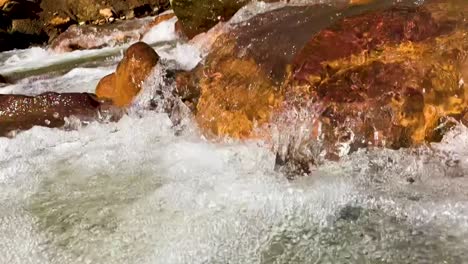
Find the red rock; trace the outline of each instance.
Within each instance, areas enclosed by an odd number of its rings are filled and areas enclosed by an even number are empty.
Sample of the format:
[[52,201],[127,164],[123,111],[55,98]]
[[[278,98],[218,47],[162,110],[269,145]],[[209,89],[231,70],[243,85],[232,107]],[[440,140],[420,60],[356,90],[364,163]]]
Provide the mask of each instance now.
[[6,136],[9,132],[19,130],[27,130],[34,126],[55,127],[62,127],[65,123],[65,119],[73,116],[78,118],[83,121],[96,120],[99,112],[103,105],[102,102],[98,101],[94,95],[85,93],[73,93],[61,94],[48,92],[37,96],[11,95],[0,95],[0,136]]
[[435,22],[430,13],[426,9],[422,8],[395,7],[388,10],[368,13],[368,14],[345,18],[333,26],[323,30],[313,37],[296,56],[292,64],[292,70],[295,80],[300,80],[304,82],[308,82],[312,76],[319,76],[325,74],[323,63],[327,61],[331,61],[347,57],[362,52],[368,52],[376,49],[385,44],[395,44],[407,41],[418,42],[441,34],[440,30],[441,26]]

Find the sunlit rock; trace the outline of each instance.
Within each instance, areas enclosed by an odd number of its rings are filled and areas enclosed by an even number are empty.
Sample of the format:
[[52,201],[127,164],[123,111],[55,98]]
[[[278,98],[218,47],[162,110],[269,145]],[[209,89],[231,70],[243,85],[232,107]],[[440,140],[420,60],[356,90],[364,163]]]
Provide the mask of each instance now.
[[[281,84],[284,80],[286,67],[300,47],[306,44],[309,37],[308,32],[321,29],[317,22],[319,16],[321,23],[330,24],[329,14],[336,11],[335,7],[325,6],[309,6],[307,7],[288,7],[259,15],[239,25],[230,32],[220,35],[214,34],[211,51],[201,69],[193,73],[199,81],[199,87],[201,95],[198,101],[196,117],[200,125],[209,133],[222,136],[226,135],[243,138],[254,136],[252,132],[254,127],[266,124],[270,121],[272,111],[278,108],[283,99]],[[273,52],[271,43],[275,43]]]
[[196,119],[205,134],[224,137],[249,138],[258,137],[273,141],[295,132],[294,126],[301,127],[301,136],[289,135],[296,138],[295,147],[300,148],[304,143],[311,153],[310,145],[319,145],[326,158],[334,159],[361,147],[380,146],[395,148],[414,146],[429,141],[438,141],[456,120],[460,120],[467,110],[467,88],[465,84],[467,47],[468,43],[465,20],[466,13],[451,11],[467,8],[465,2],[458,8],[445,5],[457,3],[448,1],[429,1],[424,6],[417,6],[411,3],[393,6],[389,4],[377,3],[344,9],[326,5],[299,7],[286,7],[256,16],[217,38],[204,64],[192,72],[192,77],[181,76],[178,85],[193,92],[198,89],[200,96],[189,100],[191,104],[196,104]]
[[129,47],[126,51],[124,57],[117,67],[115,75],[110,75],[101,80],[96,89],[96,93],[98,97],[108,99],[112,101],[115,106],[124,107],[129,105],[140,91],[143,83],[159,60],[159,57],[152,47],[142,42],[138,42]]
[[97,85],[96,90],[96,95],[100,98],[111,98],[114,96],[116,84],[115,81],[115,73],[112,73],[102,78]]
[[[442,127],[449,117],[458,117],[466,110],[465,87],[458,84],[461,77],[461,66],[468,50],[467,44],[466,31],[450,31],[455,28],[449,20],[435,20],[429,11],[423,8],[409,9],[398,8],[346,19],[314,36],[296,57],[291,66],[291,75],[287,88],[287,97],[308,97],[322,105],[324,110],[320,118],[325,134],[330,142],[336,142],[343,133],[353,137],[352,143],[358,146],[375,145],[383,145],[395,148],[406,147],[441,138]],[[298,94],[294,89],[298,87],[302,91]]]
[[63,127],[68,122],[66,121],[75,118],[81,121],[87,121],[96,120],[103,105],[102,102],[98,101],[94,95],[83,93],[70,93],[66,94],[46,93],[37,96],[11,95],[0,95],[0,136],[6,136],[15,131],[20,130],[27,130],[34,126],[55,127]]

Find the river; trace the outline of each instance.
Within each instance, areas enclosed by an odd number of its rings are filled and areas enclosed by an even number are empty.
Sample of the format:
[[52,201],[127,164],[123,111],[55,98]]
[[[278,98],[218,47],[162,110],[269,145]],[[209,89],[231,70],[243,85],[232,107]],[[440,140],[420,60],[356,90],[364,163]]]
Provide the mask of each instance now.
[[[275,168],[275,156],[263,142],[229,140],[214,142],[204,139],[188,114],[184,116],[183,128],[173,126],[168,114],[143,109],[147,96],[142,96],[129,114],[116,123],[91,123],[71,131],[39,127],[20,133],[13,138],[0,138],[0,263],[20,264],[117,263],[221,263],[452,263],[468,263],[468,130],[465,126],[459,125],[446,135],[442,142],[411,150],[366,149],[342,158],[340,162],[324,162],[309,175],[290,180]],[[17,83],[0,87],[0,93],[38,94],[46,91],[69,92],[93,92],[98,80],[112,71],[122,56],[120,52],[124,46],[58,54],[41,47],[0,53],[0,75],[16,74]],[[202,52],[195,47],[166,36],[163,40],[171,43],[158,44],[161,39],[148,38],[162,57],[166,67],[192,68],[202,58]],[[157,69],[146,85],[149,91],[160,82]],[[174,34],[160,29],[159,35]]]

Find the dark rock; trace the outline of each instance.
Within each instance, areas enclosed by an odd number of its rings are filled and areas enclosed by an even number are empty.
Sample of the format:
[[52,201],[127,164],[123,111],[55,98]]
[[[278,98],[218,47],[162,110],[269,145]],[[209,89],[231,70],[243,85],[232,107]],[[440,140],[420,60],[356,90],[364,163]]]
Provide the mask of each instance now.
[[96,120],[103,102],[98,101],[92,94],[80,93],[59,94],[55,93],[46,93],[37,96],[11,95],[0,95],[0,136],[7,136],[11,131],[31,129],[33,126],[56,127],[62,127],[66,123],[65,119],[73,116],[78,118],[83,121]]
[[8,0],[3,2],[0,12],[0,51],[3,51],[17,48],[18,49],[26,48],[32,45],[40,45],[46,43],[49,38],[43,29],[43,25],[39,18],[38,14],[41,10],[37,2],[24,0]]
[[40,7],[39,1],[29,0],[4,0],[0,2],[1,12],[5,15],[11,19],[30,19],[39,18],[38,14],[43,10]]
[[44,35],[33,35],[25,34],[17,32],[10,32],[0,31],[0,51],[6,51],[14,49],[24,49],[29,47],[32,45],[39,45],[44,44]]
[[[103,18],[99,11],[103,9],[109,9],[118,16],[129,14],[142,16],[147,15],[154,15],[166,10],[169,6],[169,0],[110,0],[106,1],[84,0],[2,0],[0,3],[0,29],[8,33],[15,33],[20,35],[26,39],[18,39],[15,37],[3,35],[0,37],[1,51],[17,48],[23,48],[28,47],[27,43],[32,44],[42,44],[54,39],[71,25],[81,22],[91,22],[98,21]],[[82,46],[78,44],[77,47]]]
[[0,76],[0,84],[3,84],[8,83],[8,80],[4,77],[1,75]]
[[234,15],[239,9],[251,0],[230,0],[210,1],[188,0],[173,0],[171,3],[173,9],[181,24],[183,30],[186,35],[191,38],[200,33],[205,32],[221,21],[226,21]]
[[361,215],[363,210],[363,208],[361,207],[346,205],[348,206],[346,206],[340,210],[339,217],[340,220],[351,221],[357,221]]

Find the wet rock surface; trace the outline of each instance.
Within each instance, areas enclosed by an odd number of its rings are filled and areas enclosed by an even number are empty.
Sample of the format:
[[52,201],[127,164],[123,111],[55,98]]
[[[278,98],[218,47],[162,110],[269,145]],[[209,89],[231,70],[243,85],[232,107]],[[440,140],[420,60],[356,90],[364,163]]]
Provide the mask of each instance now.
[[0,136],[6,136],[14,131],[31,129],[33,126],[56,127],[62,127],[67,124],[66,118],[76,117],[81,121],[87,121],[96,120],[103,102],[98,101],[94,95],[83,93],[66,93],[62,94],[52,93],[46,93],[34,97],[21,95],[0,95]]
[[[54,39],[70,26],[83,23],[97,22],[101,24],[109,23],[119,19],[123,20],[132,18],[158,14],[170,7],[168,0],[133,0],[129,1],[117,0],[100,1],[90,0],[80,0],[76,1],[66,0],[43,0],[39,1],[27,0],[5,0],[0,3],[0,30],[3,31],[0,37],[0,51],[9,50],[17,48],[25,48],[35,44],[40,45],[44,44]],[[81,31],[85,33],[91,29],[86,28],[71,30],[68,36],[72,38]]]
[[250,0],[232,0],[210,1],[182,0],[173,0],[171,3],[173,9],[181,24],[184,33],[190,38],[195,36],[200,33],[205,32],[221,21],[226,21],[234,15],[241,7],[250,2]]
[[124,107],[129,105],[140,91],[143,83],[149,75],[159,60],[159,57],[152,47],[142,42],[138,42],[129,47],[125,53],[124,57],[117,67],[115,74],[110,75],[103,78],[98,85],[96,89],[96,93],[98,97],[108,99],[112,101],[115,106]]
[[121,21],[112,24],[100,25],[81,25],[83,26],[74,25],[70,26],[65,32],[61,34],[51,42],[50,47],[53,50],[59,52],[67,52],[75,50],[96,49],[105,47],[114,46],[121,44],[138,41],[146,31],[152,21],[151,19],[133,19],[135,20]]
[[454,120],[460,120],[466,111],[466,85],[462,82],[466,69],[467,39],[465,19],[466,13],[452,10],[465,10],[466,2],[430,1],[420,7],[407,2],[396,5],[379,3],[343,9],[327,6],[286,7],[257,16],[237,26],[229,33],[224,34],[217,39],[204,64],[192,72],[191,82],[185,75],[181,80],[182,89],[199,90],[200,96],[190,101],[196,105],[196,119],[206,133],[215,136],[229,136],[239,138],[261,137],[274,141],[278,139],[272,133],[272,126],[280,131],[294,129],[294,124],[305,127],[305,134],[294,147],[305,144],[307,148],[316,145],[325,150],[329,159],[334,159],[361,147],[380,146],[395,148],[408,147],[439,140],[452,125]]

